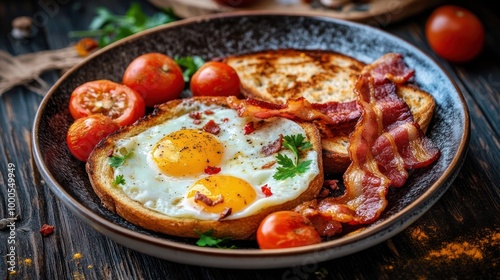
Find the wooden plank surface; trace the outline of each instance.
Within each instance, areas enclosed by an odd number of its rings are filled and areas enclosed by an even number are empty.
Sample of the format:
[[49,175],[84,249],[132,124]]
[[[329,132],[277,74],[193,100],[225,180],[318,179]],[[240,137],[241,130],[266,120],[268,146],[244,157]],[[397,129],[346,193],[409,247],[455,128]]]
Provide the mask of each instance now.
[[[464,95],[470,110],[472,130],[469,149],[463,168],[450,188],[427,213],[404,231],[387,241],[357,253],[337,259],[308,266],[279,269],[245,271],[209,268],[178,264],[133,251],[106,238],[76,217],[61,203],[41,180],[32,158],[30,135],[35,114],[42,97],[22,87],[13,88],[0,98],[0,210],[0,217],[8,217],[7,189],[9,164],[14,166],[16,191],[15,212],[21,216],[15,224],[16,274],[8,274],[9,230],[0,230],[0,252],[5,257],[0,263],[0,279],[7,279],[494,279],[499,277],[500,257],[499,249],[500,161],[500,116],[499,112],[500,72],[498,64],[500,53],[499,19],[487,1],[453,1],[476,12],[484,22],[488,33],[486,49],[476,61],[463,65],[451,64],[433,55],[425,41],[424,28],[429,11],[393,24],[380,23],[380,27],[401,37],[433,56],[452,77]],[[117,13],[123,13],[131,1],[82,2],[64,1],[18,1],[0,1],[0,49],[15,55],[37,51],[65,47],[72,41],[66,36],[68,31],[85,29],[97,6],[105,6]],[[28,40],[17,41],[9,37],[10,21],[19,15],[40,16],[40,24],[34,37]],[[54,235],[43,237],[38,231],[44,223],[56,226]],[[57,71],[50,71],[41,76],[47,83],[53,84],[61,74]],[[146,1],[140,1],[144,9],[150,15],[158,10]],[[39,3],[57,3],[51,15]]]

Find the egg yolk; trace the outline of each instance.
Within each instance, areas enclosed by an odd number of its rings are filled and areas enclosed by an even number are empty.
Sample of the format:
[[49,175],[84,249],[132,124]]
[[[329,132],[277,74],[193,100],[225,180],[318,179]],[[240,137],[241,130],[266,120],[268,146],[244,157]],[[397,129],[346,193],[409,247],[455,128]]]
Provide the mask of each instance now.
[[192,129],[187,129],[174,132],[164,137],[155,145],[152,156],[159,169],[165,174],[173,176],[188,176],[203,173],[206,167],[219,165],[223,155],[224,147],[213,135],[206,132]]
[[[235,213],[244,209],[254,201],[256,197],[256,193],[253,187],[246,181],[233,176],[221,175],[213,175],[199,180],[192,185],[188,191],[187,198],[193,203],[200,207],[205,211],[210,213],[219,214],[227,208],[231,208],[231,213]],[[211,206],[201,200],[194,201],[197,191],[216,204]]]

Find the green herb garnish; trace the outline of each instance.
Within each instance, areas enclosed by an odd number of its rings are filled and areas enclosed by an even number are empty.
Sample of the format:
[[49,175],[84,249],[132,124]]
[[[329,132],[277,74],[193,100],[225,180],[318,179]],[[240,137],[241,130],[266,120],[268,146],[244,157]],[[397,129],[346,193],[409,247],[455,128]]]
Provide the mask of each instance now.
[[213,230],[209,230],[203,233],[195,229],[194,231],[200,236],[199,240],[195,244],[202,247],[214,247],[226,249],[233,249],[237,247],[234,245],[228,247],[220,244],[228,240],[231,240],[231,238],[216,238],[212,236],[213,232]]
[[68,35],[71,37],[97,37],[100,47],[106,46],[118,40],[138,32],[163,24],[178,20],[178,17],[173,13],[172,9],[166,9],[161,13],[157,13],[151,16],[147,16],[142,10],[140,5],[137,3],[132,3],[125,15],[116,15],[112,13],[107,9],[103,7],[96,8],[96,14],[89,26],[89,30],[79,31],[73,31]]
[[180,67],[184,69],[183,73],[183,77],[185,82],[189,82],[191,77],[205,62],[200,56],[193,56],[183,57],[175,56],[174,60]]
[[125,184],[125,180],[123,175],[117,175],[114,180],[113,182],[113,186],[114,185],[116,186],[120,184],[124,185]]
[[126,159],[130,157],[134,153],[130,152],[123,156],[114,155],[108,158],[108,162],[111,167],[116,168],[122,165]]
[[277,154],[277,163],[280,165],[277,169],[276,174],[272,177],[277,180],[282,180],[296,176],[297,174],[301,174],[307,171],[312,161],[310,160],[300,162],[300,152],[311,148],[312,144],[306,141],[304,136],[300,134],[296,135],[284,136],[283,146],[288,149],[292,151],[295,157],[295,161],[285,155],[281,154]]

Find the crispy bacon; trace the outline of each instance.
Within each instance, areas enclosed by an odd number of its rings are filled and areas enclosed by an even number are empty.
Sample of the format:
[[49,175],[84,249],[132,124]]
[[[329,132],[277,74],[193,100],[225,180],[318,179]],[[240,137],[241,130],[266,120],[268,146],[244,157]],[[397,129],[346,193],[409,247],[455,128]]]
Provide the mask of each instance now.
[[391,185],[402,186],[408,177],[407,169],[426,166],[438,158],[439,152],[425,136],[414,121],[408,106],[397,96],[395,83],[406,82],[413,74],[413,70],[407,68],[400,55],[390,54],[380,58],[365,68],[359,78],[355,87],[359,105],[362,110],[362,115],[350,137],[349,153],[352,161],[343,178],[346,189],[345,194],[338,198],[326,198],[319,202],[318,210],[322,215],[329,216],[336,221],[352,224],[366,224],[375,221],[380,215],[387,205],[386,193]]
[[203,130],[207,132],[212,134],[217,135],[220,131],[221,130],[219,125],[212,120],[208,121],[203,128]]
[[255,128],[253,122],[251,122],[247,123],[244,127],[244,135],[246,135],[250,134],[255,131]]
[[260,168],[264,169],[268,169],[275,165],[276,163],[276,161],[272,161],[270,162],[269,162],[265,164]]
[[314,199],[316,200],[307,201],[301,204],[294,209],[294,211],[298,212],[309,220],[321,236],[330,237],[342,233],[342,225],[340,222],[332,220],[329,216],[321,214],[318,210],[318,200]]
[[388,79],[397,84],[402,84],[407,82],[413,77],[414,73],[414,69],[409,68],[405,63],[402,54],[396,53],[387,53],[376,60],[372,63],[365,66],[362,71],[362,75],[367,76],[371,76],[376,84],[384,83],[385,80]]
[[282,147],[283,140],[283,136],[281,133],[278,138],[274,141],[267,145],[262,147],[261,149],[261,153],[266,156],[269,156],[275,153],[280,151]]
[[196,202],[200,201],[202,202],[208,206],[213,206],[217,204],[225,202],[224,201],[224,197],[220,194],[217,196],[215,200],[210,199],[209,197],[202,193],[198,191],[195,193],[194,200]]
[[201,120],[202,117],[200,112],[198,111],[193,111],[195,112],[190,112],[188,116],[193,119],[196,120]]
[[219,220],[221,220],[229,216],[232,212],[232,208],[230,207],[225,207],[223,211],[219,214]]
[[[391,185],[398,187],[404,184],[408,176],[408,169],[424,167],[435,161],[439,156],[439,151],[425,135],[414,120],[409,108],[406,103],[396,95],[396,84],[406,82],[413,76],[414,71],[406,66],[400,54],[387,54],[364,68],[355,86],[355,91],[358,105],[361,110],[361,115],[350,137],[349,155],[352,161],[343,178],[346,190],[342,196],[321,198],[311,202],[307,202],[295,209],[312,220],[320,233],[324,235],[340,232],[337,224],[324,222],[324,220],[336,222],[341,225],[345,223],[353,225],[372,223],[379,217],[387,205],[386,193]],[[327,230],[330,226],[334,230]]]
[[318,120],[326,124],[333,125],[338,125],[355,121],[359,118],[360,114],[355,101],[347,102],[330,102],[321,104],[311,103],[302,97],[288,100],[286,104],[277,104],[250,98],[243,100],[238,99],[235,97],[228,97],[227,101],[229,106],[237,111],[239,116],[243,117],[248,116],[263,119],[274,117],[284,117],[292,120],[311,121]]

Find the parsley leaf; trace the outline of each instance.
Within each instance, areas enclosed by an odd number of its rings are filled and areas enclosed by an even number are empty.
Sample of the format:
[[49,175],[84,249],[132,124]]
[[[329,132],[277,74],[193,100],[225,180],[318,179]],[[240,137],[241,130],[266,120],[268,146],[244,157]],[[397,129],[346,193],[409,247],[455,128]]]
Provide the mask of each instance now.
[[116,168],[122,165],[127,158],[131,157],[133,153],[131,152],[130,152],[123,156],[114,155],[108,158],[108,162],[111,167]]
[[195,244],[202,247],[214,247],[228,249],[233,249],[237,247],[233,245],[229,247],[226,246],[222,246],[221,243],[225,241],[230,240],[230,238],[216,238],[212,236],[213,232],[213,230],[209,230],[203,233],[195,229],[194,231],[200,236],[199,240]]
[[277,162],[280,166],[277,168],[277,172],[272,177],[277,180],[283,180],[288,178],[292,178],[298,174],[302,174],[306,172],[309,168],[312,161],[310,160],[300,162],[300,152],[312,148],[312,143],[305,141],[305,137],[301,134],[296,135],[283,136],[283,146],[293,152],[295,157],[295,161],[290,158],[287,155],[279,154],[276,156]]
[[205,62],[202,57],[198,56],[193,56],[183,57],[175,56],[174,60],[178,65],[184,69],[183,73],[183,77],[185,82],[189,82],[191,77]]
[[292,151],[296,157],[295,165],[299,164],[298,163],[300,151],[306,150],[310,148],[312,148],[312,144],[309,142],[304,142],[305,138],[302,134],[296,134],[298,135],[294,135],[284,136],[284,139],[283,146]]
[[120,184],[124,185],[125,184],[125,180],[123,175],[117,175],[114,180],[113,182],[113,186],[114,185],[116,186]]

